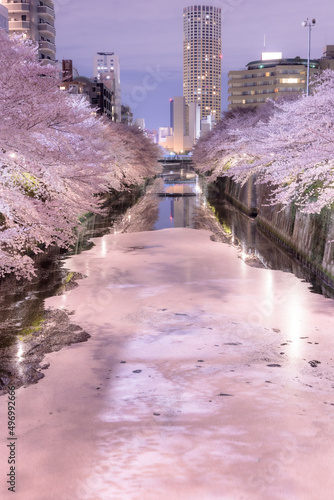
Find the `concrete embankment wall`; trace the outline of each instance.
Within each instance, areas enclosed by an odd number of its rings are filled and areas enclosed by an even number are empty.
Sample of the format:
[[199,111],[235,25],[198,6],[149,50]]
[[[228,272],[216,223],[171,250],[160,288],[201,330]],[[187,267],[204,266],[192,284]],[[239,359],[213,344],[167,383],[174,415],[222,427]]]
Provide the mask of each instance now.
[[320,214],[303,214],[293,205],[288,206],[283,209],[279,206],[268,205],[270,189],[267,185],[256,184],[253,177],[243,186],[234,182],[229,178],[222,178],[217,181],[217,186],[222,196],[248,215],[256,217],[257,224],[260,230],[287,250],[313,270],[327,283],[333,286],[334,282],[334,229],[334,212],[324,208]]

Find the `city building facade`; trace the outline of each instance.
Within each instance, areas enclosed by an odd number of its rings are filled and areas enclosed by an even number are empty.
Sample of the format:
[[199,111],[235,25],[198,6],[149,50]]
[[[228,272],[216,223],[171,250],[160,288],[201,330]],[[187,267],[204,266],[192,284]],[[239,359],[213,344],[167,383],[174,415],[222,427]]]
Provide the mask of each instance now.
[[48,62],[55,61],[56,57],[56,53],[55,38],[56,34],[55,27],[55,19],[54,4],[53,0],[1,0],[2,4],[8,9],[9,33],[15,33],[22,34],[33,41],[39,43],[39,58]]
[[194,146],[199,138],[201,134],[201,118],[200,107],[199,103],[195,102],[188,104],[189,122],[189,126],[188,124],[190,142],[192,146]]
[[200,115],[200,105],[196,102],[191,103],[187,106],[184,96],[178,96],[170,99],[171,127],[159,127],[159,144],[167,150],[178,154],[182,154],[191,150],[200,136],[200,126],[201,122]]
[[[280,97],[288,95],[297,95],[306,92],[308,60],[297,57],[288,59],[282,58],[282,53],[262,53],[262,59],[248,63],[245,70],[229,72],[229,103],[228,108],[258,106],[270,99],[277,99]],[[311,77],[320,70],[320,65],[319,60],[310,60],[310,75]],[[270,58],[274,55],[276,58]]]
[[9,28],[9,19],[8,12],[7,8],[3,5],[2,4],[1,0],[0,1],[0,29],[2,29],[6,31],[8,34]]
[[84,94],[92,107],[96,109],[98,114],[105,115],[114,122],[114,103],[113,94],[107,85],[101,82],[98,82],[97,79],[92,79],[82,76],[77,77],[74,77],[72,82],[67,81],[63,82],[64,90],[69,90],[76,85],[79,90],[78,93]]
[[221,9],[218,7],[202,5],[196,5],[187,7],[183,9],[183,94],[187,105],[194,102],[198,103],[200,106],[201,119],[212,114],[219,120],[221,115],[221,65],[222,53],[221,30]]
[[329,69],[334,70],[334,45],[326,45],[323,51],[323,55],[319,62],[320,62],[320,69],[323,71],[327,69]]
[[159,127],[158,132],[158,142],[160,146],[165,147],[166,147],[167,138],[173,136],[173,128],[171,127]]
[[205,137],[214,127],[216,123],[214,115],[210,115],[201,120],[200,133],[200,137]]
[[131,106],[123,105],[121,107],[121,122],[128,125],[132,125],[133,123],[133,114],[130,107]]
[[98,81],[106,85],[114,95],[115,107],[114,121],[121,122],[122,113],[121,108],[121,93],[120,70],[120,66],[119,57],[112,52],[99,52],[94,55],[93,64],[93,75]]

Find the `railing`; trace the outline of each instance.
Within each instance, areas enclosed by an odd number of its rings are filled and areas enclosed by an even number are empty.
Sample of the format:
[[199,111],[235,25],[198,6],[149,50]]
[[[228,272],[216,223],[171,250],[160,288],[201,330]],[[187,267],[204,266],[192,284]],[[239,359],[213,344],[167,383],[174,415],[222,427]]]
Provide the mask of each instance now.
[[10,13],[25,12],[29,12],[29,4],[27,3],[20,2],[18,3],[10,3],[5,5]]
[[54,53],[56,52],[55,44],[52,43],[47,41],[40,41],[39,43],[39,47],[41,51],[48,51]]
[[47,15],[53,18],[55,17],[55,15],[54,10],[49,7],[49,6],[44,5],[42,6],[38,6],[37,9],[38,14]]
[[43,33],[48,33],[52,35],[53,36],[55,36],[56,32],[55,28],[51,25],[47,23],[39,23],[38,26],[38,30]]
[[28,21],[23,21],[19,20],[21,21],[9,21],[9,29],[12,30],[29,30],[30,28],[30,22]]

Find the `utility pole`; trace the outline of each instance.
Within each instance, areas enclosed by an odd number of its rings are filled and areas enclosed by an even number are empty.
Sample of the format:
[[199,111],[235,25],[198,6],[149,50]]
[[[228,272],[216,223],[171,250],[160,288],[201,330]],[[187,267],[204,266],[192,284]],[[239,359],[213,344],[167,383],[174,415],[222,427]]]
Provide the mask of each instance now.
[[311,45],[311,35],[312,27],[316,24],[316,20],[314,17],[310,22],[308,18],[304,21],[302,23],[303,28],[304,27],[308,27],[308,54],[307,75],[307,79],[306,92],[307,96],[309,96],[310,78],[310,65]]

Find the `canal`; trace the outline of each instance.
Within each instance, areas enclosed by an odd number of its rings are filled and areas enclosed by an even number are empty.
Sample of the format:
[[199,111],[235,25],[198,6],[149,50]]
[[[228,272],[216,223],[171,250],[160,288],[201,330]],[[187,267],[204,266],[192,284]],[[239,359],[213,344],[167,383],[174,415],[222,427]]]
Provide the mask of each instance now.
[[65,345],[86,340],[89,336],[79,329],[73,330],[69,321],[65,315],[56,319],[62,325],[63,335],[57,334],[57,328],[49,327],[55,323],[55,318],[45,311],[44,302],[46,298],[61,294],[77,286],[77,282],[82,276],[67,272],[66,260],[72,255],[88,250],[94,246],[90,239],[102,236],[110,232],[115,234],[178,228],[204,229],[211,231],[211,239],[238,248],[238,257],[251,266],[292,273],[301,280],[308,282],[310,292],[333,298],[334,292],[323,284],[316,275],[279,247],[258,230],[255,219],[246,216],[218,196],[213,186],[208,186],[194,171],[191,166],[179,164],[164,165],[161,176],[149,184],[145,190],[139,190],[121,197],[112,203],[106,216],[92,216],[84,224],[73,250],[64,254],[55,251],[37,265],[37,277],[30,283],[17,282],[14,277],[9,277],[0,283],[0,319],[1,323],[0,344],[0,390],[5,391],[8,384],[14,383],[18,386],[35,382],[45,374],[39,367],[45,353],[60,349]]
[[[334,426],[334,337],[333,300],[317,293],[323,289],[302,267],[257,231],[255,221],[242,215],[222,200],[190,168],[168,167],[141,193],[132,193],[116,202],[106,217],[90,217],[71,254],[55,255],[38,265],[38,279],[25,287],[7,279],[2,284],[2,315],[9,328],[4,329],[1,368],[3,391],[9,383],[16,388],[17,467],[17,497],[21,500],[124,500],[177,500],[193,500],[282,498],[331,500],[334,486],[332,470]],[[0,408],[1,448],[7,450],[8,399],[4,394]],[[5,478],[8,471],[7,454],[0,453],[0,477]],[[4,491],[3,499],[11,498],[10,492]]]

